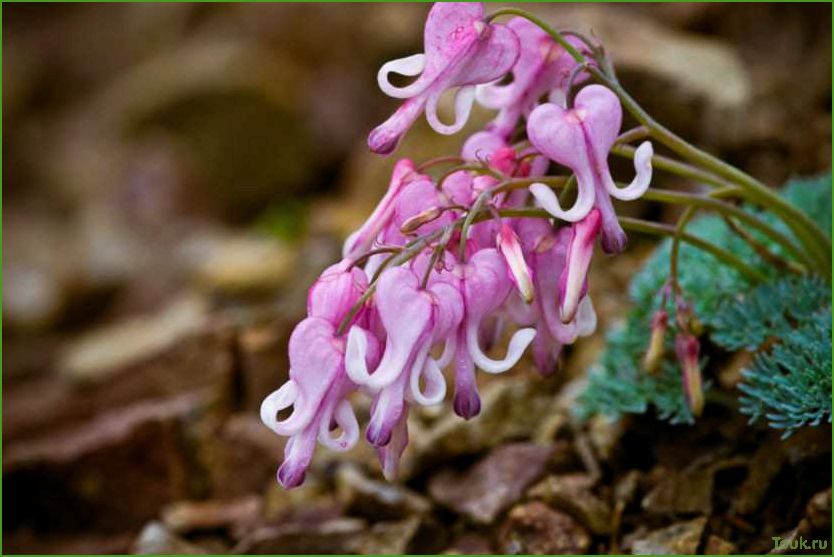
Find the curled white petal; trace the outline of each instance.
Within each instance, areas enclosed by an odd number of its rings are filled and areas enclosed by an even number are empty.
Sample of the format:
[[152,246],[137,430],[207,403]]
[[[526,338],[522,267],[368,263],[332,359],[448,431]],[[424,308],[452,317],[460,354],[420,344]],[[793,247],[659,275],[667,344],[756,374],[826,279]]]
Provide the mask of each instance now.
[[[430,406],[440,403],[444,399],[446,392],[446,382],[442,372],[433,358],[426,357],[427,349],[416,360],[411,372],[410,379],[410,390],[411,398],[417,403],[424,406]],[[420,378],[425,378],[426,393],[422,392],[420,388]]]
[[349,330],[345,353],[345,369],[348,376],[351,380],[358,385],[363,385],[368,383],[370,379],[370,374],[367,368],[366,358],[367,350],[367,344],[366,331],[360,327],[354,326]]
[[518,87],[516,83],[512,82],[506,85],[498,85],[504,78],[499,79],[489,83],[476,85],[476,98],[479,104],[490,109],[498,109],[506,107],[510,105],[518,99]]
[[627,201],[636,199],[642,196],[646,191],[650,184],[652,176],[652,165],[653,147],[650,141],[644,141],[637,149],[634,154],[634,164],[636,175],[632,182],[628,186],[621,188],[617,187],[610,175],[606,181],[606,189],[611,196],[617,199]]
[[441,92],[430,95],[425,110],[427,120],[432,128],[440,134],[449,135],[456,133],[462,129],[469,117],[475,97],[475,86],[462,86],[455,92],[454,105],[455,116],[454,121],[451,125],[443,124],[439,119],[437,113],[437,106]]
[[289,380],[277,390],[273,392],[265,398],[260,407],[260,417],[263,423],[277,434],[282,435],[290,435],[296,431],[289,431],[282,426],[288,420],[279,421],[277,417],[279,412],[289,407],[298,401],[300,396],[300,391],[295,381]]
[[586,295],[579,303],[575,319],[576,331],[577,335],[583,337],[593,334],[597,326],[597,316],[591,300],[590,296]]
[[500,360],[495,360],[488,357],[481,349],[478,343],[478,323],[468,325],[466,332],[468,349],[474,363],[482,370],[489,373],[502,373],[512,368],[522,356],[524,351],[534,339],[536,335],[536,330],[532,328],[526,328],[520,329],[514,333],[510,341],[505,358]]
[[318,440],[327,447],[335,451],[344,451],[348,450],[354,446],[358,440],[359,436],[359,425],[350,403],[346,400],[342,400],[336,406],[335,411],[332,415],[332,419],[341,430],[340,436],[333,438],[330,431],[331,416],[327,415],[319,424]]
[[595,199],[594,191],[592,187],[584,187],[580,184],[578,188],[578,196],[575,203],[569,210],[565,211],[559,203],[558,199],[553,190],[544,184],[540,183],[530,185],[529,190],[543,209],[555,217],[568,222],[576,222],[584,218],[590,211],[593,207]]
[[436,361],[436,365],[441,369],[446,368],[451,362],[454,357],[457,345],[457,335],[452,333],[445,342],[443,351],[439,358]]
[[392,73],[408,76],[416,76],[422,73],[425,67],[425,55],[421,53],[399,59],[392,60],[384,64],[380,69],[377,76],[378,83],[381,90],[390,97],[403,99],[415,96],[421,92],[425,87],[425,83],[421,83],[419,79],[410,85],[403,87],[397,87],[391,84],[388,77]]

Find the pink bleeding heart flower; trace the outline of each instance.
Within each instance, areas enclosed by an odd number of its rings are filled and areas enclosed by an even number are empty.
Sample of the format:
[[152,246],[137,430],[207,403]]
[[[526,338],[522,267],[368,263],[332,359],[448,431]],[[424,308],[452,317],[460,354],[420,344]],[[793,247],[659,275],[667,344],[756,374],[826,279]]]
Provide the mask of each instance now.
[[686,400],[692,414],[697,417],[702,414],[704,403],[701,372],[699,360],[699,353],[700,347],[699,342],[695,336],[687,332],[681,332],[676,336],[675,343],[676,355],[682,370],[682,383]]
[[426,234],[434,231],[450,223],[454,217],[450,214],[439,210],[446,205],[446,201],[441,198],[435,184],[429,177],[422,175],[407,184],[402,189],[394,204],[393,218],[382,234],[383,243],[403,246],[408,239],[403,232],[407,225],[415,224],[414,218],[434,213],[434,218],[426,219],[411,230],[410,234]]
[[[389,443],[395,425],[403,411],[406,396],[422,405],[438,404],[446,393],[445,379],[440,369],[445,363],[430,357],[429,352],[432,346],[447,339],[460,323],[463,312],[463,304],[456,278],[447,272],[433,272],[425,289],[419,285],[423,274],[404,267],[385,269],[380,277],[376,293],[377,311],[387,335],[384,352],[378,366],[372,371],[368,370],[365,340],[369,337],[357,326],[352,327],[348,336],[346,359],[346,369],[351,380],[377,394],[366,434],[367,440],[377,447]],[[425,392],[420,385],[422,380],[425,385]]]
[[463,295],[465,311],[456,339],[455,361],[455,411],[467,419],[479,411],[480,405],[474,374],[474,365],[489,373],[502,373],[512,368],[519,360],[536,335],[535,330],[530,328],[521,329],[515,332],[510,340],[506,355],[503,359],[495,360],[486,355],[480,345],[479,334],[483,321],[500,308],[512,290],[512,284],[509,278],[507,269],[500,254],[494,247],[478,250],[466,263],[459,264],[455,269],[455,273],[460,279],[460,290]]
[[585,218],[570,226],[565,264],[559,279],[560,318],[563,323],[568,323],[574,319],[581,299],[587,291],[587,275],[593,254],[594,244],[601,228],[601,220],[600,211],[595,208],[590,211]]
[[537,369],[544,375],[552,373],[563,345],[574,343],[576,338],[592,334],[596,328],[596,316],[589,296],[583,295],[573,320],[568,323],[563,323],[559,315],[559,280],[565,268],[571,233],[570,229],[563,228],[556,232],[550,224],[542,219],[521,219],[518,224],[518,233],[525,257],[532,269],[535,301],[526,312],[520,315],[516,307],[516,317],[522,324],[535,324],[537,332],[533,345],[533,356]]
[[[508,21],[507,26],[515,32],[520,41],[520,54],[512,70],[513,79],[509,84],[491,83],[478,86],[476,96],[479,103],[488,108],[500,109],[498,116],[487,128],[508,139],[520,118],[529,115],[543,96],[547,95],[551,103],[564,106],[571,74],[578,64],[564,48],[553,40],[546,32],[527,19],[519,17]],[[588,53],[585,44],[575,37],[568,37],[567,41],[581,52]],[[587,74],[581,73],[574,78],[577,84],[587,78]]]
[[387,191],[365,223],[355,232],[348,237],[344,244],[342,257],[351,258],[361,255],[372,246],[384,229],[388,227],[394,215],[397,200],[405,187],[419,176],[412,161],[408,159],[401,159],[395,164],[390,183]]
[[[282,387],[268,396],[261,405],[260,414],[262,422],[279,435],[291,437],[285,447],[285,458],[278,472],[278,480],[287,489],[301,484],[314,452],[316,440],[333,450],[344,451],[352,447],[358,439],[359,426],[347,396],[355,388],[345,376],[344,365],[345,340],[336,335],[336,325],[321,317],[308,317],[296,326],[289,341],[290,378]],[[364,337],[366,365],[375,365],[379,358],[379,346],[372,334]],[[292,405],[292,411],[288,417],[279,420],[278,414]],[[335,439],[330,433],[333,423],[342,431]]]
[[346,259],[327,268],[309,290],[307,307],[308,315],[312,317],[320,317],[337,326],[368,287],[367,276],[363,270],[352,266],[350,260]]
[[616,140],[622,122],[622,110],[619,100],[613,92],[601,85],[590,85],[583,88],[576,96],[573,108],[569,109],[550,103],[537,107],[530,116],[527,127],[529,140],[541,153],[556,162],[571,169],[577,177],[578,193],[574,206],[567,210],[562,208],[554,192],[543,184],[535,184],[530,187],[531,192],[542,207],[555,217],[570,222],[582,220],[594,206],[599,209],[602,219],[602,248],[609,253],[618,253],[625,248],[626,236],[619,224],[610,197],[622,200],[639,199],[649,186],[652,174],[651,160],[653,153],[652,144],[647,141],[641,144],[635,152],[634,163],[637,177],[627,186],[620,189],[611,177],[607,157]]
[[493,154],[499,150],[509,147],[507,140],[499,134],[490,130],[482,130],[473,134],[465,141],[461,150],[461,155],[463,159],[470,161],[488,161]]
[[[369,148],[377,154],[389,154],[395,150],[400,140],[424,110],[430,126],[440,134],[453,134],[460,130],[468,118],[475,96],[475,86],[498,79],[511,69],[519,54],[519,41],[514,32],[505,25],[485,22],[483,5],[479,3],[451,2],[439,2],[434,4],[428,15],[424,35],[425,53],[387,62],[379,69],[378,82],[383,92],[394,98],[407,99],[391,117],[371,132],[368,139]],[[444,124],[438,118],[437,105],[444,92],[455,87],[455,118],[453,124]],[[404,87],[395,87],[388,79],[390,73],[419,77],[412,83]]]

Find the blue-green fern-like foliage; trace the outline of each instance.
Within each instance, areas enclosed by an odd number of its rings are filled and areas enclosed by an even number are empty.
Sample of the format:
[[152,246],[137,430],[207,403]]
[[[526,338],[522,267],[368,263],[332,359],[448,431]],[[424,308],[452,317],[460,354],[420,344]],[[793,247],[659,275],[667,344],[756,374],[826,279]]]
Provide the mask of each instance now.
[[[819,278],[791,276],[767,263],[718,216],[708,215],[693,221],[688,228],[689,232],[729,250],[768,277],[764,283],[755,285],[739,272],[692,246],[682,243],[679,255],[679,284],[706,332],[702,339],[729,351],[747,350],[755,353],[751,367],[742,372],[740,411],[756,420],[766,420],[771,426],[785,430],[786,436],[799,427],[831,421],[831,288]],[[660,291],[668,279],[671,241],[667,240],[659,245],[642,270],[635,275],[630,286],[630,296],[633,306],[622,325],[608,332],[605,351],[590,373],[588,386],[580,397],[576,412],[583,419],[599,414],[615,417],[625,414],[641,414],[653,409],[660,419],[674,423],[691,423],[693,418],[684,398],[681,382],[681,372],[674,353],[675,322],[670,318],[663,363],[657,372],[649,374],[642,369],[641,362],[649,341],[651,316],[661,305]],[[783,198],[807,214],[824,230],[831,234],[831,173],[812,179],[790,181],[782,191]],[[701,362],[705,375],[705,391],[711,387],[709,360],[705,357]],[[765,212],[760,217],[790,236],[790,231]],[[754,236],[775,253],[784,254],[764,236]],[[666,310],[673,314],[671,300]]]

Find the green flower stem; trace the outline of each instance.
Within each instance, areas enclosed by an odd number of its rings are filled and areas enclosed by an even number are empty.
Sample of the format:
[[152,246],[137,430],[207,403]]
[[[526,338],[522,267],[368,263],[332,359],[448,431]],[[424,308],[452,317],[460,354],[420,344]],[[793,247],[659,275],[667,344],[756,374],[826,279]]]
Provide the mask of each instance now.
[[460,241],[459,244],[458,257],[460,261],[464,261],[466,253],[466,244],[468,237],[469,229],[473,223],[475,218],[481,210],[486,202],[492,195],[494,193],[492,188],[481,193],[475,201],[470,209],[467,213],[461,227]]
[[678,280],[678,268],[680,244],[682,237],[685,233],[685,228],[698,210],[695,205],[689,205],[685,209],[674,228],[675,232],[672,241],[670,256],[670,282],[674,292],[679,293],[681,292]]
[[[360,310],[373,294],[382,271],[389,266],[393,265],[395,266],[400,265],[419,255],[433,241],[441,237],[445,232],[447,227],[443,228],[417,238],[407,244],[401,251],[394,253],[383,261],[379,268],[371,280],[367,289],[352,307],[340,324],[336,332],[337,336],[343,335]],[[457,223],[452,223],[449,228]]]
[[[683,232],[679,235],[680,240],[712,255],[722,262],[734,268],[754,282],[762,282],[767,279],[762,273],[745,262],[729,251],[691,234]],[[619,220],[624,229],[635,232],[654,235],[676,237],[676,228],[668,225],[626,217],[620,217]]]
[[805,274],[807,271],[806,267],[794,261],[785,259],[774,253],[765,245],[757,239],[747,230],[741,226],[731,217],[722,213],[722,217],[729,229],[749,244],[764,261],[778,269],[798,274]]
[[[730,183],[712,174],[701,169],[665,156],[659,155],[653,155],[652,160],[652,166],[657,169],[662,170],[693,181],[716,187],[727,187],[732,185]],[[633,159],[636,148],[628,145],[615,145],[610,152],[615,155],[626,158]]]
[[477,172],[483,175],[488,175],[502,182],[508,180],[508,178],[502,174],[489,168],[485,165],[473,164],[469,163],[453,167],[445,172],[437,179],[436,186],[437,191],[441,190],[446,179],[457,172],[462,171],[466,171]]
[[[694,235],[683,232],[679,236],[681,241],[688,243],[712,255],[717,259],[734,268],[754,282],[761,282],[767,279],[760,271],[749,265],[731,252]],[[675,237],[677,232],[676,227],[628,217],[619,217],[619,222],[623,228],[634,232],[658,236]],[[530,208],[518,208],[514,209],[499,209],[499,216],[511,218],[553,218],[550,214],[542,209]],[[488,214],[477,217],[473,222],[478,222],[492,217]]]
[[540,18],[524,10],[513,8],[503,8],[490,15],[488,21],[504,15],[514,15],[528,19],[543,30],[579,63],[584,65],[592,76],[617,94],[624,107],[639,123],[648,129],[652,137],[685,159],[744,189],[751,200],[769,209],[779,216],[794,233],[813,259],[817,262],[816,268],[830,283],[831,277],[831,241],[823,231],[806,215],[782,199],[772,190],[751,176],[706,152],[690,144],[651,117],[620,85],[608,60],[604,58],[596,61],[599,67],[589,61],[558,32]]
[[650,130],[651,136],[682,157],[744,189],[749,199],[767,208],[780,217],[793,232],[817,263],[816,268],[827,280],[831,281],[831,241],[821,229],[805,214],[781,198],[776,192],[749,175],[700,149],[690,144],[657,122],[615,81],[610,80],[595,68],[590,68],[591,73],[617,94],[624,106],[638,122]]
[[439,157],[433,158],[424,162],[416,167],[416,171],[421,173],[430,168],[437,165],[450,164],[455,164],[460,165],[465,163],[463,158],[456,156],[443,156]]
[[814,266],[814,262],[808,254],[802,251],[786,236],[756,216],[734,205],[719,200],[712,197],[688,193],[657,189],[650,189],[643,195],[642,199],[665,203],[694,206],[715,211],[723,215],[732,217],[763,233],[790,252],[796,259],[810,266]]

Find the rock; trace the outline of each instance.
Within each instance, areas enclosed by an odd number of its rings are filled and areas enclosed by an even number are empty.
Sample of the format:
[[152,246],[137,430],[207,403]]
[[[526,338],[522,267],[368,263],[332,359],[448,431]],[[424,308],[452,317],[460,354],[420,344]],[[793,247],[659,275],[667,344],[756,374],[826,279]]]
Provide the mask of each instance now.
[[724,539],[714,535],[710,535],[707,540],[703,553],[706,555],[731,555],[736,553],[736,545]]
[[208,530],[225,530],[238,533],[255,523],[262,513],[262,502],[260,497],[251,496],[236,500],[179,501],[168,506],[161,511],[162,523],[172,532],[178,534],[185,534]]
[[[67,346],[57,366],[63,372],[57,377],[46,375],[15,383],[5,393],[3,413],[3,435],[16,439],[73,427],[98,414],[144,400],[158,399],[202,389],[217,401],[225,400],[229,395],[233,368],[232,337],[230,329],[221,322],[205,321],[199,330],[194,330],[200,310],[193,307],[200,302],[183,301],[176,304],[177,308],[162,311],[168,316],[129,321],[125,324],[104,328]],[[161,337],[156,330],[157,326],[171,334],[175,329],[183,333],[170,338]],[[161,324],[169,318],[177,324]],[[140,337],[150,335],[150,339]]]
[[590,477],[584,474],[569,474],[558,476],[549,476],[530,488],[527,493],[528,497],[541,500],[553,508],[570,514],[593,533],[599,535],[611,534],[612,528],[612,514],[609,505],[590,491],[594,482]]
[[528,443],[514,443],[502,446],[496,449],[469,469],[461,473],[443,471],[431,478],[429,482],[429,492],[434,500],[477,522],[490,523],[504,510],[520,498],[525,488],[543,473],[552,449]]
[[207,465],[212,487],[212,493],[219,498],[238,498],[252,494],[262,494],[265,488],[276,483],[275,473],[282,459],[285,439],[276,435],[262,424],[254,413],[234,414],[223,423],[213,424],[205,431],[201,432],[199,444],[202,451],[202,459]]
[[352,464],[346,463],[338,467],[336,474],[336,484],[337,498],[350,515],[363,517],[373,520],[397,520],[413,515],[426,515],[431,509],[431,503],[424,497],[400,485],[383,481],[372,480],[365,476],[359,468]]
[[493,554],[494,550],[490,541],[487,537],[476,533],[466,532],[454,538],[452,544],[442,553],[448,555],[480,555]]
[[134,554],[158,554],[162,555],[179,554],[206,554],[206,551],[194,545],[179,537],[168,529],[162,524],[158,522],[151,522],[144,527],[135,541],[131,552]]
[[624,510],[634,499],[636,495],[640,484],[641,474],[638,470],[630,470],[619,478],[617,480],[614,487],[614,498],[616,507]]
[[613,420],[604,416],[594,416],[589,420],[588,427],[588,438],[595,451],[597,456],[603,461],[607,461],[611,459],[615,451],[620,445],[620,441],[626,428],[623,419]]
[[642,507],[647,511],[658,514],[675,513],[711,513],[714,475],[709,468],[697,468],[693,469],[690,467],[682,471],[665,470],[659,482],[642,500]]
[[33,554],[49,555],[60,554],[87,555],[118,554],[128,554],[136,536],[136,531],[104,535],[92,533],[68,534],[47,534],[26,529],[3,532],[3,552],[8,555]]
[[590,546],[591,540],[587,532],[568,515],[554,510],[539,501],[514,507],[510,512],[499,533],[499,552],[507,554],[584,554]]
[[421,517],[412,517],[401,521],[387,522],[380,522],[375,524],[367,531],[356,538],[352,545],[352,549],[356,553],[366,555],[388,555],[411,554],[410,548],[421,526]]
[[830,532],[831,528],[832,502],[832,489],[830,487],[813,496],[806,506],[805,514],[806,519],[815,530]]
[[744,459],[732,458],[717,460],[716,455],[709,454],[698,459],[682,470],[661,470],[661,479],[657,484],[644,498],[642,502],[643,508],[650,512],[659,514],[676,513],[709,514],[712,509],[712,503],[715,473],[721,470],[743,466],[747,463]]
[[632,542],[632,554],[639,555],[692,554],[696,553],[707,519],[701,517],[685,522],[677,522],[665,528],[652,531]]
[[138,527],[157,516],[160,507],[174,500],[190,498],[194,485],[204,481],[198,468],[193,467],[193,456],[185,442],[189,425],[208,414],[207,399],[196,393],[154,402],[142,402],[104,413],[89,422],[70,430],[10,444],[4,450],[3,472],[5,486],[4,501],[17,511],[5,519],[4,527],[8,529],[28,527],[56,532],[96,531],[102,533],[115,533]]
[[451,412],[447,413],[424,431],[415,435],[410,449],[415,453],[415,468],[419,469],[441,463],[460,455],[475,454],[496,446],[510,439],[529,438],[554,409],[552,397],[544,386],[548,384],[544,380],[534,377],[517,377],[489,383],[481,392],[482,410],[475,420],[462,420]]
[[67,346],[58,365],[65,377],[78,384],[99,384],[122,372],[138,362],[144,361],[166,351],[205,329],[207,321],[207,306],[204,300],[196,297],[187,297],[171,304],[155,315],[134,318],[91,332]]
[[765,500],[774,480],[785,464],[787,458],[781,440],[775,435],[770,435],[766,441],[759,446],[749,463],[747,475],[739,488],[736,496],[732,503],[733,514],[747,515],[751,514],[761,507]]
[[338,518],[317,523],[303,522],[293,522],[272,526],[266,526],[256,529],[241,540],[231,553],[238,554],[345,554],[350,553],[356,542],[357,536],[362,533],[365,527],[365,521],[349,518]]
[[241,379],[240,384],[240,408],[257,412],[263,399],[285,382],[288,377],[288,364],[287,347],[292,325],[282,321],[274,320],[267,323],[251,325],[242,328],[238,337]]
[[203,237],[182,248],[186,258],[194,262],[195,281],[210,293],[219,296],[257,295],[272,292],[284,285],[294,274],[297,261],[295,250],[272,239],[253,236],[235,236]]

